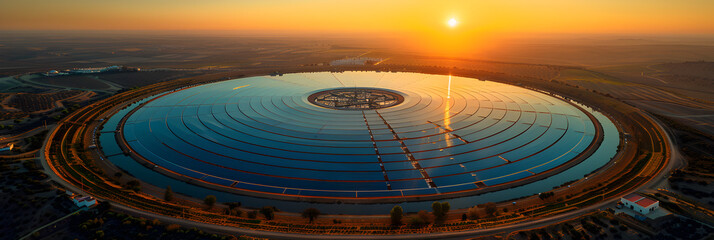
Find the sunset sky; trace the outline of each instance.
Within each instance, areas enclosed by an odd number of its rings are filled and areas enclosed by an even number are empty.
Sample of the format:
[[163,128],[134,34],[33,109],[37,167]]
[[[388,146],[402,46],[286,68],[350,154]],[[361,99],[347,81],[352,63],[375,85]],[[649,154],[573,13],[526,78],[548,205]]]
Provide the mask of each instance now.
[[[0,30],[42,30],[51,29],[92,30],[237,30],[359,32],[386,32],[435,33],[450,31],[496,33],[532,32],[541,33],[693,33],[714,34],[714,1],[708,0],[667,1],[659,0],[637,0],[625,1],[613,0],[591,1],[566,0],[548,1],[517,0],[505,1],[490,0],[482,1],[375,1],[371,0],[349,1],[332,0],[326,1],[298,1],[276,0],[252,1],[222,0],[136,0],[114,1],[80,0],[4,0],[0,9]],[[454,17],[460,22],[457,29],[448,29],[445,22]]]
[[[321,36],[333,34],[351,38],[385,36],[397,39],[390,47],[397,46],[427,52],[437,52],[443,55],[458,56],[465,52],[475,52],[496,47],[511,36],[541,36],[549,37],[559,34],[644,34],[677,35],[681,34],[710,36],[714,34],[714,0],[665,1],[661,0],[610,0],[590,1],[568,0],[538,1],[529,0],[437,1],[402,0],[392,1],[361,0],[357,1],[326,0],[306,1],[271,0],[251,1],[225,0],[136,0],[114,1],[82,0],[4,0],[0,9],[0,30],[151,30],[163,30],[189,32],[196,30],[256,34],[303,34],[307,36]],[[451,26],[447,23],[451,20],[458,24]]]

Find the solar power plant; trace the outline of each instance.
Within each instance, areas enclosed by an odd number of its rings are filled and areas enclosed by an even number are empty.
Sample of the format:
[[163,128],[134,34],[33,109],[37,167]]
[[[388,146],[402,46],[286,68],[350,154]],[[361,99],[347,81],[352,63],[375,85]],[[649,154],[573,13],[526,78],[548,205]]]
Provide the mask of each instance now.
[[[507,184],[523,183],[585,157],[586,149],[596,149],[599,123],[580,107],[558,97],[516,86],[468,78],[412,73],[366,72],[317,72],[243,78],[184,88],[145,99],[135,111],[123,110],[109,120],[104,131],[119,129],[127,146],[145,160],[182,178],[188,178],[226,188],[275,196],[291,196],[325,198],[389,198],[444,195],[450,193],[473,192]],[[104,149],[107,156],[121,153],[115,145],[105,144]],[[324,101],[320,104],[310,98],[316,94]],[[126,121],[122,127],[117,120],[124,117]]]

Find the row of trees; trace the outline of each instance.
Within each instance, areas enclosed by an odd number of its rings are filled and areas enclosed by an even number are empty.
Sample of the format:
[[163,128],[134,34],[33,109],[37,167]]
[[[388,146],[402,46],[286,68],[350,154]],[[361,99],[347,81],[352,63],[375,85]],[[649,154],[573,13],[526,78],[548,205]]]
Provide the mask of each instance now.
[[[273,206],[266,206],[257,211],[249,212],[248,215],[249,218],[255,218],[258,212],[262,214],[267,220],[272,220],[275,216],[275,212],[279,210]],[[231,215],[241,216],[243,212],[240,210],[241,202],[229,202],[224,204],[227,205],[226,214]],[[303,211],[302,217],[308,219],[310,223],[313,223],[316,218],[321,214],[319,210],[315,208],[308,208]],[[204,203],[209,210],[213,208],[217,202],[217,198],[213,195],[209,195],[204,198]],[[171,187],[168,185],[164,194],[164,200],[170,202],[174,200],[174,194]]]
[[[425,210],[418,211],[417,216],[409,218],[408,223],[410,226],[417,227],[427,225],[433,222],[437,224],[441,224],[446,220],[450,207],[449,202],[434,202],[432,205],[432,212],[430,213]],[[462,220],[476,220],[480,218],[479,213],[482,209],[485,213],[487,217],[496,217],[500,215],[496,204],[490,202],[482,205],[470,207],[461,217]],[[391,221],[392,225],[397,226],[402,224],[404,213],[402,207],[398,205],[395,205],[390,212]],[[504,207],[503,210],[504,214],[509,209]]]
[[[409,219],[409,225],[414,226],[420,226],[427,225],[433,222],[439,224],[445,221],[450,210],[450,204],[447,202],[434,202],[431,207],[432,211],[430,215],[426,210],[418,211],[417,216]],[[262,214],[267,220],[272,220],[275,216],[276,208],[272,206],[267,206],[255,211],[247,213],[249,218],[255,218],[258,213]],[[404,216],[404,212],[402,206],[396,205],[390,211],[391,224],[395,226],[401,225]],[[302,217],[309,220],[310,224],[322,214],[317,208],[307,208],[302,213]],[[226,214],[231,215],[242,216],[242,211],[240,210],[241,202],[236,203],[230,202],[224,204],[227,205]],[[475,206],[470,208],[462,216],[462,220],[475,220],[479,218],[478,207]],[[498,216],[498,212],[495,203],[487,203],[482,206],[487,216]],[[204,198],[204,203],[210,211],[215,205],[217,200],[214,195],[209,195]],[[174,194],[170,186],[168,186],[164,195],[164,199],[169,202],[174,200]]]
[[[431,223],[433,218],[434,223],[443,223],[446,219],[447,216],[450,209],[450,204],[447,202],[433,202],[432,205],[432,211],[431,216],[426,210],[418,211],[417,217],[413,217],[409,219],[409,224],[413,226],[419,226],[426,225]],[[401,225],[404,213],[402,207],[398,205],[395,205],[390,212],[391,224],[396,226]]]

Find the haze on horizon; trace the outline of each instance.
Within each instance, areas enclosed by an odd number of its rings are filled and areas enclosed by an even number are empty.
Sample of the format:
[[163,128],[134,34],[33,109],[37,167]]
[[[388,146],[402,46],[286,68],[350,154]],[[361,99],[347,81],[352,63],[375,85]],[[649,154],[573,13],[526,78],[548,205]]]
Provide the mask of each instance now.
[[[380,44],[389,48],[449,57],[485,56],[488,51],[511,48],[508,41],[515,39],[525,39],[530,43],[538,39],[562,39],[586,36],[606,36],[629,39],[644,36],[668,37],[679,44],[689,37],[703,37],[696,44],[708,45],[714,34],[714,20],[709,13],[714,12],[714,1],[702,0],[682,1],[646,0],[620,1],[613,0],[597,1],[573,1],[563,0],[541,1],[516,0],[512,1],[453,1],[378,1],[374,0],[352,1],[291,1],[287,0],[243,1],[220,0],[198,1],[181,0],[119,1],[69,0],[65,1],[35,0],[21,1],[11,0],[0,7],[0,31],[56,31],[65,36],[71,32],[96,31],[136,31],[140,36],[164,32],[193,34],[200,33],[283,35],[319,38],[325,36],[340,36],[359,44]],[[447,23],[452,18],[459,24],[451,27]]]

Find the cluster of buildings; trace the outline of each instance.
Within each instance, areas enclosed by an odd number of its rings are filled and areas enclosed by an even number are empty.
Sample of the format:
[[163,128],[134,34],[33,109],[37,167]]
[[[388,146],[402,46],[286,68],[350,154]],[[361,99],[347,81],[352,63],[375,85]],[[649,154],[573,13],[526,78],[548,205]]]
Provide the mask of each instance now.
[[81,68],[62,70],[61,71],[55,70],[50,70],[43,75],[47,76],[60,76],[64,75],[85,74],[97,73],[112,72],[133,72],[140,71],[140,68],[121,66],[115,65],[107,67],[99,68]]

